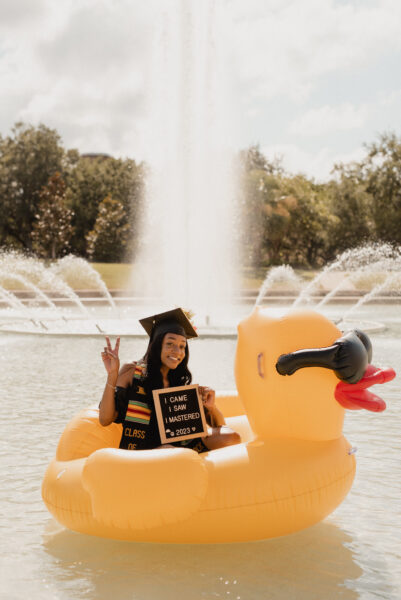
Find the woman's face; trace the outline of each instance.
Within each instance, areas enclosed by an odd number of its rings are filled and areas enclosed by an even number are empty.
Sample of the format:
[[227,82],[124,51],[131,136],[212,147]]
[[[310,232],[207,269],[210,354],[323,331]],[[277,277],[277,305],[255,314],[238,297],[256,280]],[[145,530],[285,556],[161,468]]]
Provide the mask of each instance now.
[[181,363],[185,356],[185,350],[187,341],[185,337],[179,334],[167,333],[163,339],[161,353],[161,363],[170,369],[174,369]]

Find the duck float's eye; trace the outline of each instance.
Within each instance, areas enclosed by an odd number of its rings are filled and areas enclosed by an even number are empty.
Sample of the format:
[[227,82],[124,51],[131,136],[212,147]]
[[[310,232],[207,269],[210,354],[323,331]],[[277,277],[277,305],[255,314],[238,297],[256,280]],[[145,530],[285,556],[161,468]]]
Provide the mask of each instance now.
[[262,352],[263,353],[259,353],[257,357],[257,365],[258,373],[261,378],[264,378],[264,353]]

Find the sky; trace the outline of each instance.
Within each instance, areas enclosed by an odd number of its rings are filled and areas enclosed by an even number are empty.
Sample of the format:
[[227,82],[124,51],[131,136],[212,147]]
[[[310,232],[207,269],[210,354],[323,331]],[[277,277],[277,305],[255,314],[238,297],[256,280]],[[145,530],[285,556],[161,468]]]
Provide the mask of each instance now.
[[[284,167],[291,173],[303,173],[317,181],[327,180],[335,163],[358,160],[364,156],[366,147],[387,131],[401,136],[401,3],[397,0],[201,0],[209,9],[208,18],[215,18],[213,38],[220,66],[223,70],[229,106],[221,117],[232,121],[232,145],[236,150],[257,143],[268,158],[281,157]],[[147,100],[157,73],[152,73],[154,50],[161,22],[166,27],[165,13],[180,15],[191,10],[193,0],[10,0],[0,0],[0,136],[7,136],[16,122],[21,121],[35,125],[42,123],[58,131],[66,148],[76,148],[81,152],[104,152],[117,157],[129,157],[139,161],[147,158],[145,150],[146,127],[153,126]]]

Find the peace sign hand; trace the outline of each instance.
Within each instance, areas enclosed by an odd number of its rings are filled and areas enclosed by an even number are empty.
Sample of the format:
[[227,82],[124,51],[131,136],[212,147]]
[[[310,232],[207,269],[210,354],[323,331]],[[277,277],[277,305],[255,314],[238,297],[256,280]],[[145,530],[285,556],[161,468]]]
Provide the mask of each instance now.
[[106,345],[103,352],[101,354],[104,366],[108,374],[117,376],[119,371],[120,365],[119,357],[118,352],[119,354],[120,337],[117,337],[116,342],[114,349],[112,348],[109,337],[106,335]]

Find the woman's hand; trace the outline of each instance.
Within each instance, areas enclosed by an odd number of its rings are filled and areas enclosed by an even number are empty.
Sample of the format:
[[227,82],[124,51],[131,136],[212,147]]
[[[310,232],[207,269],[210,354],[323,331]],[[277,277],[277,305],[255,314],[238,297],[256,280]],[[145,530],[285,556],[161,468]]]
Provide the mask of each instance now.
[[116,380],[118,375],[120,366],[119,355],[118,356],[119,350],[120,339],[121,338],[117,337],[116,342],[114,349],[112,348],[109,337],[106,336],[106,345],[103,352],[101,354],[104,366],[108,374],[114,376]]
[[208,387],[202,386],[198,386],[199,391],[200,393],[204,408],[205,408],[210,411],[212,411],[216,408],[215,403],[215,391],[212,389]]

